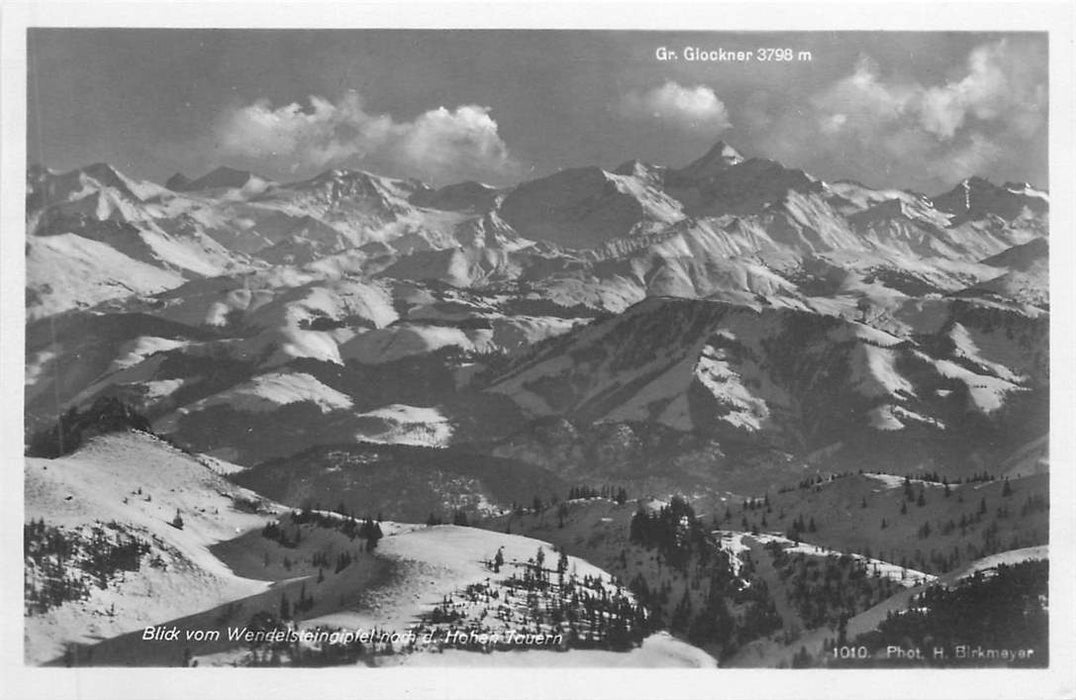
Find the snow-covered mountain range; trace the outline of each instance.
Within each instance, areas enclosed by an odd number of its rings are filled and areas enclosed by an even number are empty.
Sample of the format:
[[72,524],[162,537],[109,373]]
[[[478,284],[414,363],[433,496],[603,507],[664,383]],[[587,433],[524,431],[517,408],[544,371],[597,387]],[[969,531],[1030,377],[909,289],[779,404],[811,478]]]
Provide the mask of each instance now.
[[[201,615],[242,595],[268,610],[267,577],[284,586],[289,574],[231,575],[221,561],[253,566],[227,546],[270,546],[248,533],[289,508],[323,502],[339,513],[381,511],[388,523],[471,517],[601,556],[598,581],[625,556],[599,541],[553,533],[542,508],[574,487],[617,484],[638,497],[683,494],[718,508],[821,474],[935,475],[973,490],[972,479],[1033,479],[1048,470],[1049,388],[1049,195],[1027,183],[995,184],[974,176],[937,195],[822,179],[721,143],[679,169],[632,161],[611,169],[581,166],[501,189],[472,181],[440,187],[343,168],[287,184],[224,166],[194,179],[178,172],[164,186],[134,179],[103,163],[61,174],[36,166],[27,170],[26,425],[29,519],[61,507],[75,540],[90,542],[94,519],[114,519],[113,546],[124,553],[128,534],[146,538],[147,554],[180,565],[201,596],[177,614]],[[474,560],[504,546],[521,560],[533,540],[423,530],[416,525],[393,530],[388,549],[415,565],[393,596],[428,596],[421,582],[440,566],[487,603],[493,591],[474,565],[450,565],[431,554]],[[64,608],[35,621],[33,661],[57,661],[59,639],[96,612]],[[153,493],[195,491],[152,506],[125,507],[149,473],[115,474],[110,455],[129,467],[140,460],[171,468]],[[98,431],[101,406],[133,415],[173,446],[143,435],[77,443]],[[97,625],[116,640],[102,654],[128,653],[132,629],[165,613],[147,608]],[[641,648],[663,662],[700,664],[699,649],[654,636]],[[388,613],[362,616],[325,600],[316,608],[323,623],[384,623]],[[146,592],[167,590],[188,580],[151,569],[133,577]],[[746,514],[740,533],[760,555],[773,542],[799,552],[787,536],[748,534]],[[1023,548],[1045,544],[1035,523],[1012,526],[1012,539]],[[620,503],[597,523],[628,526],[633,506]],[[266,512],[219,515],[232,502],[260,499]],[[192,514],[178,540],[160,509]],[[846,501],[867,503],[876,485],[864,476]],[[591,524],[596,514],[578,504],[558,520]],[[533,522],[514,519],[534,497]],[[113,601],[107,581],[92,606]],[[995,554],[1003,548],[991,539],[975,555]],[[344,534],[316,540],[346,549]],[[119,489],[105,493],[95,479],[112,479]],[[205,661],[229,662],[204,646]],[[54,502],[65,489],[76,504]],[[307,575],[319,569],[310,548]],[[786,496],[790,514],[802,500]],[[1005,508],[1000,486],[990,496]]]
[[999,186],[973,177],[936,196],[821,179],[766,159],[746,158],[722,142],[681,169],[630,161],[610,172],[594,166],[566,170],[501,191],[474,181],[435,189],[419,182],[338,169],[301,182],[281,183],[224,167],[192,180],[177,173],[166,187],[134,180],[101,163],[60,175],[37,167],[28,172],[28,430],[48,425],[62,411],[106,395],[119,395],[150,415],[157,429],[199,449],[250,464],[317,446],[361,440],[433,446],[509,437],[537,418],[645,424],[804,455],[830,445],[912,434],[950,441],[1013,419],[1023,440],[1034,412],[1020,409],[1048,386],[1048,195],[1023,182]]
[[597,167],[571,169],[500,191],[474,182],[433,189],[418,181],[389,179],[354,170],[332,170],[305,181],[283,184],[224,167],[191,181],[179,173],[168,181],[172,189],[132,179],[103,163],[59,175],[37,166],[28,173],[29,316],[35,318],[134,294],[150,294],[198,280],[283,267],[324,277],[349,273],[415,280],[438,280],[460,287],[485,287],[495,282],[533,283],[561,303],[580,302],[617,311],[647,295],[705,296],[734,293],[794,296],[802,280],[790,279],[820,264],[860,271],[885,271],[945,293],[997,278],[982,260],[1047,235],[1048,196],[1024,183],[997,186],[974,177],[935,197],[894,189],[873,189],[850,181],[827,183],[773,161],[744,157],[720,142],[708,154],[678,170],[631,161],[610,172]]

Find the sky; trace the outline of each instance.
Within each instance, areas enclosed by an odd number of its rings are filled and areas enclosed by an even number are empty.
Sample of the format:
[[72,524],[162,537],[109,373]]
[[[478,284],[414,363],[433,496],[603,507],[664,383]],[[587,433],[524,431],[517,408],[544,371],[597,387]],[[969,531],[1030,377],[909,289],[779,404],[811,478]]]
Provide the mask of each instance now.
[[[747,157],[770,158],[828,180],[846,179],[937,194],[972,175],[1047,187],[1048,51],[1046,34],[930,32],[659,32],[655,31],[116,29],[30,29],[28,97],[28,159],[59,171],[106,161],[129,175],[161,182],[177,171],[194,178],[220,165],[249,169],[280,182],[303,179],[335,167],[357,168],[395,177],[414,177],[438,186],[473,179],[502,187],[567,168],[594,165],[612,169],[630,158],[679,168],[723,139]],[[753,51],[748,61],[689,61],[690,46],[705,51]],[[792,61],[759,61],[759,48],[791,49]],[[677,55],[662,61],[661,48]]]

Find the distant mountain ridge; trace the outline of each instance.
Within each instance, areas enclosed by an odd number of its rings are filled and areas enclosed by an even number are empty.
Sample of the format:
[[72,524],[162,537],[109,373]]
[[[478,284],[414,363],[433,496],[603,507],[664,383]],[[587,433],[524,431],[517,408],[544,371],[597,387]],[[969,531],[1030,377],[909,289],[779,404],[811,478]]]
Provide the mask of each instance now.
[[[538,278],[541,283],[594,289],[586,295],[600,300],[626,280],[634,301],[648,294],[704,296],[728,282],[710,279],[706,267],[736,267],[751,277],[745,256],[808,258],[823,255],[841,265],[885,267],[918,277],[924,262],[933,269],[925,283],[950,291],[981,282],[977,262],[1047,234],[1048,195],[1024,183],[993,184],[974,177],[933,198],[901,190],[873,189],[847,180],[828,183],[774,161],[745,157],[721,141],[706,154],[678,170],[631,160],[611,172],[595,167],[569,169],[501,190],[470,181],[435,189],[417,181],[386,178],[360,171],[336,169],[303,181],[279,185],[246,171],[222,167],[193,180],[177,173],[164,187],[131,179],[103,163],[59,175],[38,167],[28,170],[27,213],[31,247],[43,263],[30,269],[31,317],[131,293],[150,293],[186,280],[278,265],[310,265],[333,255],[347,260],[347,267],[374,274],[387,268],[416,280],[435,279],[466,287],[498,280]],[[47,253],[37,239],[70,233],[105,245],[87,265],[98,269],[77,282],[76,293],[61,295],[44,268],[59,255],[86,260],[88,244],[57,238]],[[122,274],[117,254],[160,270],[151,283]],[[462,250],[463,254],[431,256],[432,251]],[[767,260],[763,264],[780,276],[783,272]],[[965,266],[957,274],[950,262]],[[752,292],[749,286],[727,291]]]

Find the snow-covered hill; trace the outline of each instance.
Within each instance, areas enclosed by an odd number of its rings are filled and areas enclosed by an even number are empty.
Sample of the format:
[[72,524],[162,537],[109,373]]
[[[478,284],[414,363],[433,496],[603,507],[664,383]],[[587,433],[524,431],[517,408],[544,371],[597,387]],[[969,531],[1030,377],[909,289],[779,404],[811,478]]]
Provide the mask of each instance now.
[[[547,541],[456,526],[427,527],[382,521],[383,540],[376,551],[354,551],[344,515],[321,512],[316,523],[226,481],[220,474],[235,469],[182,452],[149,434],[130,432],[99,436],[66,458],[26,460],[27,660],[31,664],[108,665],[173,665],[178,662],[250,663],[249,647],[222,634],[222,639],[187,639],[187,632],[253,624],[258,615],[277,610],[280,595],[311,600],[301,622],[279,622],[311,630],[327,626],[405,633],[420,627],[439,634],[438,643],[410,649],[395,644],[399,663],[499,665],[503,664],[596,665],[713,666],[713,659],[689,645],[658,635],[633,650],[592,649],[580,655],[570,640],[557,643],[558,653],[543,653],[550,645],[511,641],[543,630],[564,640],[567,624],[530,618],[525,586],[546,556],[549,582],[541,585],[542,595],[568,607],[581,596],[608,596],[628,607],[634,600],[608,573],[574,556],[559,560]],[[487,633],[503,635],[514,652],[487,654],[469,643],[448,642],[445,634],[457,628],[470,630],[470,619]],[[181,629],[180,639],[146,641],[142,633],[148,627]],[[318,559],[348,553],[347,561],[328,573]],[[445,613],[456,622],[450,627],[439,622]],[[534,650],[539,656],[521,660],[518,655]],[[284,534],[269,536],[269,525]],[[591,629],[580,622],[581,635]]]
[[[93,580],[90,565],[60,558],[64,577],[90,576],[87,597],[66,601],[40,614],[27,615],[26,661],[36,664],[61,657],[68,643],[90,644],[99,639],[122,635],[266,590],[266,582],[238,577],[209,551],[210,546],[261,526],[278,507],[247,490],[233,485],[201,461],[141,432],[98,437],[75,454],[54,460],[27,458],[24,489],[26,521],[43,520],[46,525],[60,528],[69,539],[90,538],[98,531],[121,537],[132,537],[149,544],[134,571],[121,569],[108,578]],[[27,585],[48,586],[41,566],[27,562]],[[181,530],[172,524],[177,515],[183,520]],[[100,555],[98,546],[90,550]]]

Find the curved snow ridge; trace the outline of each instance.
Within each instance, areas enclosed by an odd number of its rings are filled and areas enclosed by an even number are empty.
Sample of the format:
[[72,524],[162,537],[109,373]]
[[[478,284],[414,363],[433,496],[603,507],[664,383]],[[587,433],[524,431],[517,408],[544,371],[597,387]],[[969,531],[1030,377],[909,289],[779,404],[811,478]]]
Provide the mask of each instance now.
[[834,343],[839,343],[859,341],[865,341],[871,345],[889,348],[906,341],[901,338],[882,330],[857,322],[848,322],[835,327],[827,332],[826,337]]
[[466,353],[487,353],[496,350],[519,352],[547,338],[568,333],[584,322],[578,319],[564,319],[553,317],[513,317],[491,316],[486,318],[490,327],[465,329],[447,325],[407,322],[359,333],[339,344],[340,357],[344,360],[355,360],[364,364],[383,364],[411,356],[428,354],[446,348],[455,347]]
[[[406,324],[387,328],[370,330],[357,335],[340,346],[340,355],[343,360],[355,360],[364,364],[380,364],[395,361],[409,356],[430,353],[445,347],[454,346],[470,351],[475,350],[476,344],[462,329],[450,327]],[[486,330],[485,335],[490,335],[490,331]]]
[[939,429],[944,430],[946,427],[944,423],[933,418],[920,414],[897,405],[887,404],[870,409],[867,414],[870,427],[877,430],[890,431],[902,430],[907,427],[906,421],[913,421]]
[[[551,543],[527,537],[462,526],[394,526],[378,545],[377,555],[397,561],[398,574],[391,582],[366,592],[362,609],[339,611],[306,621],[305,625],[327,624],[348,627],[378,628],[401,632],[410,629],[446,597],[455,595],[473,584],[490,584],[509,575],[513,565],[522,565],[543,549],[546,562],[555,562],[557,556]],[[583,559],[568,556],[568,570],[580,578],[587,577],[599,579],[607,586],[619,588],[611,574]],[[499,574],[494,572],[485,564],[494,558],[500,549],[506,565]],[[631,601],[634,597],[626,589],[620,588],[621,593]],[[476,658],[488,660],[490,656],[475,653]]]
[[27,315],[31,320],[70,309],[91,306],[105,300],[137,294],[150,294],[178,287],[185,281],[180,274],[136,260],[103,243],[71,233],[44,236],[32,236],[27,238],[26,268],[28,291],[32,300],[27,307]]
[[565,652],[537,649],[502,651],[486,654],[456,649],[447,649],[440,653],[420,653],[397,656],[402,665],[422,667],[528,667],[532,668],[555,667],[579,667],[670,668],[718,668],[717,660],[702,650],[674,637],[667,632],[661,631],[646,637],[640,646],[624,652],[595,649],[572,649]]
[[[902,476],[884,473],[863,472],[862,476],[882,482],[887,490],[890,489],[901,488],[905,482],[906,477]],[[944,484],[936,482],[913,478],[906,479],[912,484],[920,486],[943,488]]]
[[[89,600],[68,602],[26,620],[26,656],[28,663],[41,663],[61,655],[65,642],[91,643],[192,614],[266,590],[270,582],[239,577],[208,549],[213,545],[264,525],[265,516],[236,509],[237,500],[252,502],[260,500],[254,493],[230,483],[219,474],[236,468],[219,462],[214,468],[146,433],[130,432],[96,437],[74,453],[55,459],[26,458],[25,463],[24,494],[26,520],[43,518],[47,524],[70,530],[114,522],[121,531],[150,542],[157,565],[143,564],[138,571],[126,571],[121,582],[110,582],[105,589],[93,588]],[[177,513],[183,518],[182,529],[171,524]],[[265,501],[266,509],[274,510],[280,507]]]
[[[972,336],[972,332],[959,322],[954,324],[948,335],[955,345],[954,356],[968,360],[979,365],[1000,379],[1013,383],[1020,383],[1027,380],[1027,376],[1017,375],[1006,366],[998,362],[986,359],[983,351]],[[1014,343],[1008,343],[1006,348],[1007,352],[1005,359],[1016,365],[1020,364],[1020,358],[1012,356],[1019,353],[1018,346]],[[992,344],[990,334],[980,332],[979,336],[992,345],[991,349],[997,352],[998,346],[1003,345],[995,340]]]
[[1011,392],[1027,391],[1027,389],[1002,379],[993,376],[977,374],[950,360],[934,360],[933,364],[941,376],[962,381],[968,389],[968,406],[983,414],[990,414],[1001,408],[1005,402],[1005,395]]
[[346,395],[323,384],[311,375],[304,373],[271,373],[258,376],[236,387],[206,398],[190,406],[180,409],[180,413],[189,413],[216,405],[224,404],[238,411],[257,413],[272,411],[284,405],[306,401],[313,402],[325,413],[340,409],[350,409],[353,405],[352,400]]
[[833,556],[837,557],[846,556],[865,564],[869,573],[874,576],[888,578],[907,588],[933,583],[938,580],[937,576],[881,560],[867,557],[857,553],[838,551],[822,545],[816,545],[803,542],[797,543],[781,535],[770,533],[761,533],[757,535],[746,533],[739,534],[750,537],[764,545],[774,542],[784,545],[783,549],[788,553],[826,557]]
[[1013,565],[1028,561],[1049,559],[1048,544],[1005,551],[985,557],[975,561],[954,575],[945,577],[947,582],[954,583],[972,576],[977,573],[983,573],[989,575],[1002,565]]
[[869,397],[886,396],[900,398],[902,394],[915,396],[914,387],[898,372],[895,365],[897,357],[895,351],[860,343],[852,351],[849,357],[852,385],[862,394]]
[[453,429],[449,420],[438,408],[428,407],[419,407],[402,404],[392,404],[368,412],[357,414],[356,418],[366,418],[375,419],[385,425],[382,431],[363,431],[356,437],[367,442],[436,447],[447,447],[451,441]]
[[153,354],[177,349],[188,345],[189,341],[150,336],[140,336],[135,339],[124,343],[119,350],[108,371],[109,372],[131,368]]

